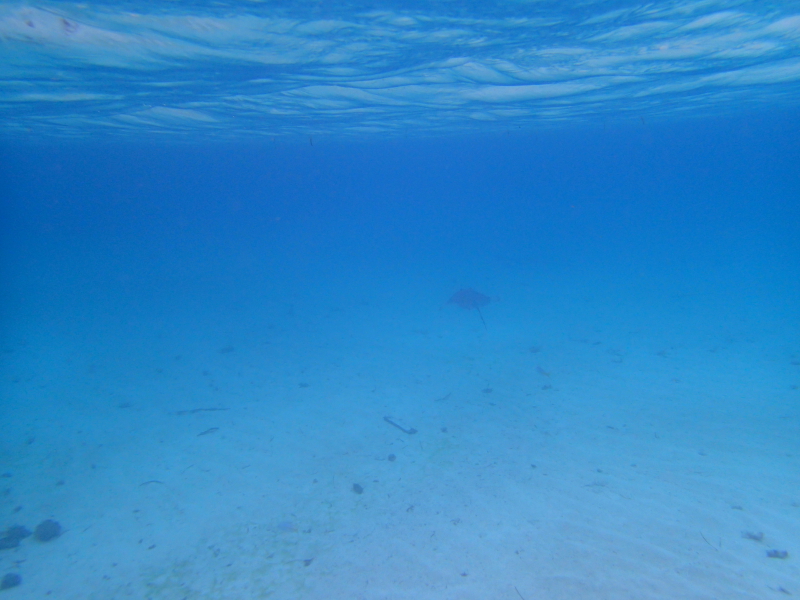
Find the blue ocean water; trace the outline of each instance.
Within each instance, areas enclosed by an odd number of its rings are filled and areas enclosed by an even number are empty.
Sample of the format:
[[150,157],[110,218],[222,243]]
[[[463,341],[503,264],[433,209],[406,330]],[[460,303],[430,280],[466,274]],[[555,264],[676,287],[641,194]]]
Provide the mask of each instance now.
[[[240,598],[771,598],[800,592],[800,6],[797,2],[359,2],[3,3],[0,11],[0,411],[5,426],[0,437],[0,577],[10,597],[193,599]],[[42,539],[35,526],[50,519],[63,528],[55,539]]]

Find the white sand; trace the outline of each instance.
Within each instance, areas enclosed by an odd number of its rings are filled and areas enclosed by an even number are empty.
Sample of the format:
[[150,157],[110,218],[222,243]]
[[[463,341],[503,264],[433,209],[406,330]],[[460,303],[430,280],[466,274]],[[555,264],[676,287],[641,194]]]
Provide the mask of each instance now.
[[[453,289],[428,289],[423,304],[390,293],[362,291],[363,302],[346,296],[275,301],[264,308],[148,319],[147,312],[55,327],[35,319],[19,324],[2,349],[3,465],[2,527],[56,518],[66,531],[48,544],[25,539],[18,549],[0,551],[0,573],[20,572],[23,585],[1,593],[7,598],[194,600],[230,598],[526,600],[656,598],[707,599],[781,598],[800,595],[800,395],[800,347],[784,326],[756,319],[705,320],[715,309],[713,300],[673,300],[645,309],[634,293],[616,302],[612,290],[595,294],[506,281],[504,298],[485,309],[488,332],[476,315],[441,303]],[[382,420],[388,414],[419,432],[407,435]],[[788,550],[788,559],[767,558],[770,549]],[[744,538],[742,532],[763,533],[762,542]],[[197,408],[227,409],[176,415]]]

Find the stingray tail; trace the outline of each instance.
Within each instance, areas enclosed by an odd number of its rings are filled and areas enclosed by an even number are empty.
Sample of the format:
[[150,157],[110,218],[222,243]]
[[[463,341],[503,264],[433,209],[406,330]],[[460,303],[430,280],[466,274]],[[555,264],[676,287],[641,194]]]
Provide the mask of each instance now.
[[479,306],[476,306],[477,311],[483,323],[486,330],[488,331],[488,328],[483,317]]

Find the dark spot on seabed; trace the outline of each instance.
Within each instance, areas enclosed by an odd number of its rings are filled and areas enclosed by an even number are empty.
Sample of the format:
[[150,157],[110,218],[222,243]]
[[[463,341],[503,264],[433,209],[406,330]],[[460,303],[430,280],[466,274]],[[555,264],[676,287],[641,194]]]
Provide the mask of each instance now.
[[20,541],[30,536],[31,532],[26,527],[18,525],[7,528],[4,536],[0,540],[0,549],[8,549],[15,548],[19,546]]
[[50,519],[41,522],[35,529],[34,536],[38,541],[44,542],[52,540],[60,536],[62,532],[62,528],[58,522]]
[[9,573],[4,576],[0,581],[0,590],[4,590],[19,586],[22,580],[20,575],[15,573]]

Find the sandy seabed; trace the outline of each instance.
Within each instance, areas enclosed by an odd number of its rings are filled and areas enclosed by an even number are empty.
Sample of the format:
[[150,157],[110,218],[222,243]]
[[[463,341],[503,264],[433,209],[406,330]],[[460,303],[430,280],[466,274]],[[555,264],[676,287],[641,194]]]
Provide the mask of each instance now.
[[[269,318],[147,320],[86,330],[80,321],[68,331],[43,324],[20,325],[2,346],[2,528],[56,519],[65,531],[49,543],[27,538],[16,549],[0,550],[0,574],[20,573],[22,585],[2,592],[4,598],[201,600],[226,598],[527,600],[546,599],[768,599],[800,594],[800,345],[781,337],[780,328],[702,329],[687,323],[655,327],[645,314],[616,319],[577,304],[559,307],[569,320],[504,301],[485,308],[486,329],[474,313],[434,304],[406,317],[377,302],[314,311],[269,311]],[[787,552],[786,558],[770,558],[769,551]]]

